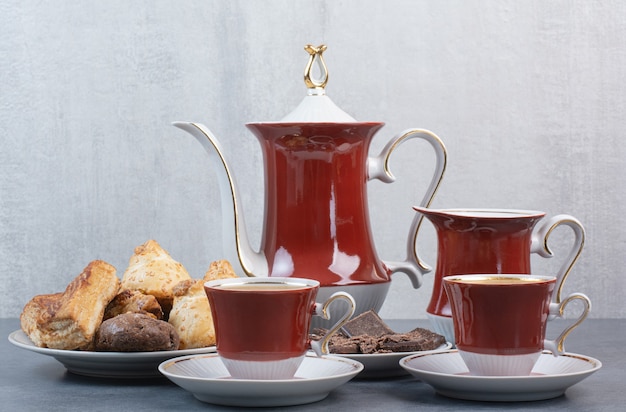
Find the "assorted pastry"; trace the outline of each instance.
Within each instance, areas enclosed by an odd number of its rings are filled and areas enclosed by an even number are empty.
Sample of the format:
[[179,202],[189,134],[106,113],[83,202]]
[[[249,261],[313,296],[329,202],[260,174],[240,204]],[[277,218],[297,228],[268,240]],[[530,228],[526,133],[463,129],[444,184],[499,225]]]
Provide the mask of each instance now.
[[212,262],[203,279],[193,279],[182,264],[176,261],[155,240],[149,240],[135,250],[120,281],[114,266],[99,259],[90,262],[78,276],[71,281],[63,292],[34,296],[25,306],[20,317],[21,328],[36,346],[55,349],[128,352],[173,350],[205,347],[215,345],[215,334],[209,303],[204,292],[203,283],[210,280],[237,276],[229,262],[224,260]]
[[[209,280],[238,277],[227,259],[212,262],[202,279],[193,279],[182,264],[176,261],[153,239],[136,248],[120,281],[114,266],[99,259],[90,262],[78,276],[71,281],[63,292],[35,296],[25,306],[20,316],[21,328],[36,346],[54,349],[125,352],[158,351],[201,348],[215,345],[216,340],[211,311],[203,286]],[[427,329],[417,328],[407,333],[396,333],[372,310],[355,317],[345,324],[340,332],[331,337],[329,351],[338,354],[363,354],[433,350],[445,343],[445,338]],[[311,339],[319,339],[328,331],[319,328],[312,331]]]

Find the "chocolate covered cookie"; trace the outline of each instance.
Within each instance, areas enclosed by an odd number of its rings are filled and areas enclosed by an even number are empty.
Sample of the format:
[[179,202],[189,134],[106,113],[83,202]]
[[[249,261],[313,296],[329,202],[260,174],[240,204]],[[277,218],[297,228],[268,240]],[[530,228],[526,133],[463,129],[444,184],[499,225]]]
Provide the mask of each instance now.
[[114,317],[103,322],[98,330],[96,336],[95,347],[96,351],[109,351],[130,352],[175,350],[179,348],[179,338],[178,334],[172,325],[165,321],[154,319],[153,317],[140,313],[126,313]]

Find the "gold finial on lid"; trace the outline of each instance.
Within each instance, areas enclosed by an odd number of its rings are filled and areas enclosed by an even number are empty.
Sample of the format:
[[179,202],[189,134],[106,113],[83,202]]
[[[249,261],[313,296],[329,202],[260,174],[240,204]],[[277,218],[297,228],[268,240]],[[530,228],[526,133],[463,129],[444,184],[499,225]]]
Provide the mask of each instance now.
[[[305,69],[304,78],[306,86],[311,89],[323,90],[328,82],[328,71],[322,56],[323,52],[327,49],[326,45],[315,46],[307,44],[304,49],[310,54],[309,60]],[[313,63],[316,62],[321,76],[318,78],[314,78],[312,71]]]

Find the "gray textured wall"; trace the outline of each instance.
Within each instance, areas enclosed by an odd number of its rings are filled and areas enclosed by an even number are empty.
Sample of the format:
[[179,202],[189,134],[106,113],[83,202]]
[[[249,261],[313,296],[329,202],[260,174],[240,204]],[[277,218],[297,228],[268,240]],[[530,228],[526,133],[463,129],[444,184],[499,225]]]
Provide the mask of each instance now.
[[[626,98],[626,3],[622,1],[353,1],[54,1],[0,1],[0,228],[0,317],[17,316],[31,295],[60,291],[92,259],[105,259],[123,272],[134,247],[153,237],[198,278],[212,260],[222,257],[220,211],[215,176],[199,143],[169,124],[177,119],[206,123],[219,137],[238,179],[253,243],[259,244],[263,185],[259,145],[243,125],[249,121],[280,120],[306,93],[301,78],[307,56],[303,45],[327,43],[326,59],[330,72],[329,96],[358,120],[381,120],[388,123],[373,142],[373,155],[396,133],[410,127],[430,128],[444,140],[449,150],[449,168],[433,207],[501,207],[539,209],[551,214],[568,213],[580,219],[587,229],[587,243],[565,289],[586,292],[594,302],[593,317],[626,317],[623,300],[626,235],[625,191],[626,153],[624,142]],[[372,224],[381,257],[401,259],[412,210],[421,197],[434,163],[429,146],[415,142],[392,158],[396,184],[370,183]],[[381,315],[391,318],[423,317],[433,280],[427,275],[423,288],[413,291],[406,277],[397,274]],[[428,262],[435,263],[434,230],[426,224],[418,244]],[[560,264],[557,246],[555,259],[533,259],[536,272],[552,273]],[[567,249],[568,229],[554,236]]]

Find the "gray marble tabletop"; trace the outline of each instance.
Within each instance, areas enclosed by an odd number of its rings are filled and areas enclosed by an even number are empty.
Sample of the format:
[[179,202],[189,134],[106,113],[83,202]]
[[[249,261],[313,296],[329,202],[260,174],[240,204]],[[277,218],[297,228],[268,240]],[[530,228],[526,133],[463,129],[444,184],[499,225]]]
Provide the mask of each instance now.
[[[626,358],[622,353],[626,339],[626,319],[588,319],[581,327],[573,332],[566,342],[566,351],[592,357],[601,361],[603,365],[601,369],[581,382],[569,388],[563,396],[549,400],[511,403],[463,401],[441,396],[429,385],[409,376],[389,379],[367,380],[355,379],[336,389],[324,400],[307,405],[286,407],[293,410],[312,411],[344,410],[375,411],[499,411],[531,410],[552,411],[626,411]],[[122,380],[84,377],[70,373],[54,358],[31,352],[15,346],[8,341],[8,335],[19,328],[19,319],[0,319],[1,348],[3,369],[0,375],[0,410],[13,411],[179,411],[233,410],[233,408],[217,406],[198,401],[189,393],[164,378],[150,379]],[[418,326],[429,326],[424,320],[388,320],[389,325],[396,331],[406,331]]]

